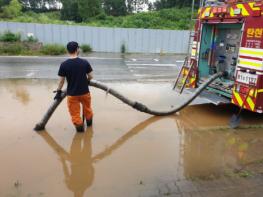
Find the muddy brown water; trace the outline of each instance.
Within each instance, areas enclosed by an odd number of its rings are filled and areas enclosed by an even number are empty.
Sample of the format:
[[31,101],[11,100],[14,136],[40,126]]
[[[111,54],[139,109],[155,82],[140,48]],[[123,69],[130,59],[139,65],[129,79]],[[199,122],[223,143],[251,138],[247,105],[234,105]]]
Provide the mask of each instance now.
[[[188,107],[177,115],[161,118],[152,116],[135,111],[114,98],[97,89],[91,88],[94,113],[94,126],[82,134],[77,134],[71,124],[65,101],[61,105],[48,123],[45,131],[37,133],[31,130],[40,119],[52,101],[53,95],[52,91],[56,88],[56,80],[0,80],[0,156],[1,160],[0,175],[0,196],[117,196],[158,196],[162,182],[202,179],[219,179],[228,173],[263,161],[263,132],[261,128],[256,128],[233,130],[227,129],[229,118],[237,109],[229,105],[218,107],[211,105],[207,105]],[[109,85],[132,98],[145,103],[150,107],[158,109],[168,109],[182,102],[171,89],[171,84],[165,83],[159,84],[113,83]],[[263,125],[263,116],[245,112],[244,116],[243,125]]]

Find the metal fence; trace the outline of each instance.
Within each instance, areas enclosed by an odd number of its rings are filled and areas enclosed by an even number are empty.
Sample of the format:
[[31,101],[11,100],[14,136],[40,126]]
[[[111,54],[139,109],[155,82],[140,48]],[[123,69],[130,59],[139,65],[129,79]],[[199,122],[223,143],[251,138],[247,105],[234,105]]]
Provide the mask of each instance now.
[[68,41],[74,40],[79,42],[81,44],[88,44],[92,47],[93,51],[100,52],[121,52],[121,47],[124,43],[127,52],[134,53],[187,53],[187,48],[189,35],[189,31],[165,30],[144,29],[122,28],[112,28],[96,27],[84,26],[68,25],[46,24],[25,23],[7,22],[0,22],[0,32],[8,31],[21,33],[24,39],[28,33],[33,33],[37,39],[45,44],[52,43],[56,43],[65,45]]

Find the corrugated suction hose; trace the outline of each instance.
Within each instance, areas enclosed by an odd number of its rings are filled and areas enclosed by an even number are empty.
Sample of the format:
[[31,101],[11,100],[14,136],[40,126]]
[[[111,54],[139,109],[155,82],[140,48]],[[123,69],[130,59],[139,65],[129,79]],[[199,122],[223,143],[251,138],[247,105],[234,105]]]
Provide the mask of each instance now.
[[[128,105],[141,112],[156,116],[166,116],[174,114],[178,112],[190,104],[196,97],[202,93],[202,91],[206,89],[206,87],[218,78],[224,75],[221,72],[216,74],[212,76],[204,83],[197,89],[195,93],[181,105],[176,108],[173,109],[168,111],[158,111],[150,109],[145,105],[139,102],[138,102],[131,100],[123,95],[117,91],[100,82],[93,80],[90,81],[90,86],[103,90],[122,101],[123,102]],[[44,130],[47,123],[58,106],[66,96],[66,92],[62,92],[62,98],[59,100],[55,100],[49,108],[40,122],[35,126],[34,130],[38,131],[43,130]]]

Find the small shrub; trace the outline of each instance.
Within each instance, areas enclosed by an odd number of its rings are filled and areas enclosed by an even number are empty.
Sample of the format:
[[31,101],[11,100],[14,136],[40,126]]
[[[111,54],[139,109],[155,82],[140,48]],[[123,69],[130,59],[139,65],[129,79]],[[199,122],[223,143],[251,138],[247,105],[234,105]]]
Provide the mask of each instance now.
[[124,43],[121,45],[121,52],[122,54],[126,53],[126,47]]
[[25,41],[27,42],[34,43],[38,42],[38,39],[33,36],[28,36]]
[[0,48],[0,54],[13,55],[19,55],[24,51],[27,49],[24,47],[23,46],[21,43],[11,43],[13,44],[1,45]]
[[9,31],[6,32],[0,36],[0,41],[5,42],[17,42],[21,41],[21,35],[18,33],[16,34]]
[[87,44],[82,44],[84,45],[80,45],[82,46],[80,47],[84,53],[88,53],[93,51],[92,50],[91,46]]
[[95,15],[95,19],[100,20],[105,20],[107,16],[103,11],[102,13],[96,16]]
[[46,44],[48,45],[44,45],[41,50],[42,53],[46,55],[62,55],[66,53],[66,50],[64,46],[63,45],[55,44]]

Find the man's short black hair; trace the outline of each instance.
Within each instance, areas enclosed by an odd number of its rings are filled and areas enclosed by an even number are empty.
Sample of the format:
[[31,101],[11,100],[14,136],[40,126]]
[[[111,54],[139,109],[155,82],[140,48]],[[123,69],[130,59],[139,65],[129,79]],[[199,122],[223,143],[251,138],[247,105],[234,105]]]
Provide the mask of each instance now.
[[76,52],[79,47],[79,44],[77,42],[73,41],[69,42],[67,45],[67,49],[70,54],[72,54]]

